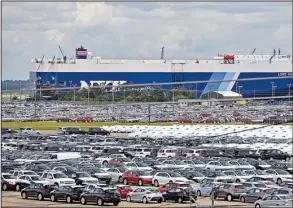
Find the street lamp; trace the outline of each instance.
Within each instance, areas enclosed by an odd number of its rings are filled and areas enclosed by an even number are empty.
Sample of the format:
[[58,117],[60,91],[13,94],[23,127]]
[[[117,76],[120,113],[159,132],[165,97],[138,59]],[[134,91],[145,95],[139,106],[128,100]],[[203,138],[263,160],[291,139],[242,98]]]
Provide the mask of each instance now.
[[238,86],[239,90],[238,88],[238,93],[241,94],[241,91],[240,91],[243,86]]
[[288,90],[289,102],[290,105],[290,98],[291,94],[290,96],[291,92],[291,85],[293,84],[287,84],[288,86]]
[[272,88],[272,98],[274,93],[273,92],[274,87],[272,86],[274,86],[274,82],[271,82]]

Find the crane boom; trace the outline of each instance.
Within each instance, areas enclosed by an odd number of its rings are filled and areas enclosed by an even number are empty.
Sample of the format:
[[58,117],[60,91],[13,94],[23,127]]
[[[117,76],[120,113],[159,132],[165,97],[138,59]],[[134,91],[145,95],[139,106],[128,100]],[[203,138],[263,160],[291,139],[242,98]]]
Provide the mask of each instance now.
[[65,57],[61,47],[60,45],[59,48],[63,58],[64,60],[64,56]]

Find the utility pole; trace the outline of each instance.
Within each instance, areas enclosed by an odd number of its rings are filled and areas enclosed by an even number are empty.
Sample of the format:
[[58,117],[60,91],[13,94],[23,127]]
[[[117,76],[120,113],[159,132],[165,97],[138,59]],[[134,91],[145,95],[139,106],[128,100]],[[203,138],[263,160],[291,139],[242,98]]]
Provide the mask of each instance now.
[[148,125],[150,125],[151,119],[151,107],[149,103],[148,108]]
[[74,106],[76,104],[75,100],[76,102],[76,95],[75,90],[76,84],[73,84],[74,90],[74,98],[73,96],[74,102]]

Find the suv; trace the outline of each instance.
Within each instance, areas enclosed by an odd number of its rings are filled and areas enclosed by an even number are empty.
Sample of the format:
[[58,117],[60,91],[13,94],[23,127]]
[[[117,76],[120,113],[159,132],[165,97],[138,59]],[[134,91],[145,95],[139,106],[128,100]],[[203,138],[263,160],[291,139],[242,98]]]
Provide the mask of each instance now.
[[290,161],[291,158],[289,154],[287,153],[282,152],[281,150],[275,149],[266,149],[268,150],[263,149],[265,150],[260,150],[258,151],[261,157],[261,159],[265,160],[269,160],[270,158],[270,160],[274,159]]
[[243,185],[238,183],[233,183],[229,184],[225,184],[221,185],[216,189],[215,193],[215,197],[218,198],[224,198],[226,200],[231,201],[236,198],[239,199],[240,195],[244,193],[246,193],[246,191]]
[[45,172],[40,176],[47,180],[53,184],[56,184],[57,186],[72,185],[76,185],[75,182],[75,180],[70,178],[63,173],[58,171],[52,171],[48,172]]
[[100,206],[103,206],[105,202],[106,203],[113,203],[114,206],[118,206],[121,201],[121,198],[119,193],[116,188],[94,188],[96,189],[92,189],[87,192],[82,193],[80,197],[80,203],[84,205],[88,203],[87,202],[97,203],[99,207]]
[[42,200],[45,198],[49,198],[50,194],[50,192],[54,190],[57,187],[54,185],[38,183],[31,183],[28,187],[24,188],[21,192],[21,196],[23,199],[27,199],[29,197],[37,197],[38,200]]
[[101,128],[96,127],[92,127],[88,129],[88,135],[110,135],[110,132]]

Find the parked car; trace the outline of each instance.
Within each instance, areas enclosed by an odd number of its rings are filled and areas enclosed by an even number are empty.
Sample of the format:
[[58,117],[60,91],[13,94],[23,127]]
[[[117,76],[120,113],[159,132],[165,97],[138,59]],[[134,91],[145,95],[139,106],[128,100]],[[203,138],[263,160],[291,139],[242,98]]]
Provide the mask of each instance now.
[[195,202],[197,198],[195,192],[190,192],[188,188],[173,188],[163,193],[163,197],[164,201],[168,201],[170,200],[174,201],[178,203],[183,203],[181,202],[188,201]]
[[122,176],[122,178],[124,185],[132,184],[136,184],[140,186],[147,184],[151,185],[152,184],[152,180],[153,176],[150,171],[142,171],[128,170],[130,171],[126,171]]
[[88,135],[110,135],[110,132],[104,129],[96,127],[90,127],[88,130]]
[[50,198],[52,202],[61,201],[59,200],[64,200],[68,203],[70,203],[73,201],[79,201],[80,199],[80,195],[82,194],[83,190],[84,187],[82,186],[77,185],[69,186],[65,185],[67,186],[63,186],[59,187],[51,192],[50,194]]
[[273,196],[275,195],[269,195],[262,199],[260,199],[254,202],[254,207],[257,208],[275,207],[290,208],[292,208],[292,196],[286,195],[279,195]]
[[50,192],[54,190],[57,186],[53,184],[47,185],[49,184],[35,183],[31,183],[29,186],[21,190],[21,196],[23,199],[32,198],[37,198],[38,200],[42,200],[45,198],[50,198]]
[[246,193],[246,191],[243,185],[239,183],[232,183],[230,184],[225,184],[221,185],[216,189],[215,194],[216,198],[223,198],[228,201],[231,201],[235,199],[239,199],[240,195],[244,193]]
[[106,203],[113,203],[114,206],[118,206],[121,201],[121,198],[119,192],[114,188],[95,188],[81,194],[80,199],[80,203],[84,205],[88,203],[95,203],[99,206],[103,206]]
[[132,192],[128,193],[126,198],[127,202],[131,202],[133,201],[146,203],[150,202],[154,202],[161,203],[163,200],[163,196],[158,190],[151,188],[138,188]]

